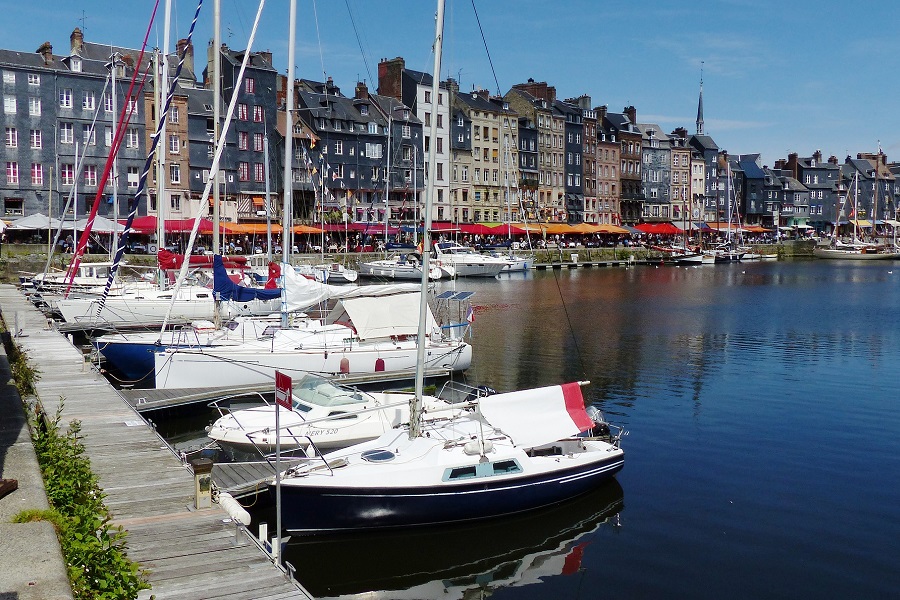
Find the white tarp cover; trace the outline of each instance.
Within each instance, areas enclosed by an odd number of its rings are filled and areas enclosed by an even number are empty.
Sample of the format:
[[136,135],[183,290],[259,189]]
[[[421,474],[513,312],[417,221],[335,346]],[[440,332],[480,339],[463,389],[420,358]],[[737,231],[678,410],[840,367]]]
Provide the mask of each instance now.
[[[291,266],[282,264],[283,282],[287,303],[286,310],[290,312],[305,310],[315,305],[330,299],[336,299],[360,297],[386,296],[417,291],[422,287],[418,284],[399,284],[356,286],[342,286],[325,284],[299,275]],[[418,310],[414,313],[418,316]]]
[[[421,293],[417,292],[397,294],[389,296],[350,298],[342,298],[332,314],[346,311],[361,340],[368,340],[403,335],[417,335],[418,329]],[[430,333],[436,328],[436,323],[429,307],[427,314],[426,333]]]
[[[91,232],[98,233],[124,232],[125,226],[105,217],[99,215],[95,217]],[[84,218],[76,221],[76,226],[78,230],[83,231],[86,227],[88,219]]]
[[10,224],[9,228],[15,230],[28,230],[57,229],[60,224],[59,219],[51,218],[41,213],[37,213],[15,220]]
[[582,394],[578,383],[568,383],[561,385],[516,391],[488,396],[480,400],[480,411],[489,423],[511,437],[517,447],[530,447],[553,442],[574,435],[591,428],[593,423],[586,413]]

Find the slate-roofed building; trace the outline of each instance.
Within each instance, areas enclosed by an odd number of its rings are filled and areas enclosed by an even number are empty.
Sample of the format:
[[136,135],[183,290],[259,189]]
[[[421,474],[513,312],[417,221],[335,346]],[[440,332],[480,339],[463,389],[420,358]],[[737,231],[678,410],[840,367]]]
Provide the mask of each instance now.
[[784,164],[783,168],[790,171],[793,177],[802,183],[809,191],[809,224],[821,230],[825,230],[831,227],[837,218],[838,211],[840,206],[840,168],[836,157],[832,156],[827,161],[823,161],[821,151],[817,151],[808,157],[799,157],[797,153],[791,153]]
[[620,181],[619,177],[621,148],[616,131],[609,129],[604,122],[608,107],[604,105],[594,109],[597,119],[597,139],[596,154],[598,198],[598,224],[621,224],[621,212]]
[[637,123],[637,129],[642,133],[642,159],[641,174],[643,185],[644,200],[642,210],[642,219],[651,222],[661,222],[670,221],[673,217],[670,195],[672,154],[670,140],[659,125],[650,123]]
[[471,222],[500,222],[507,219],[507,212],[517,203],[512,196],[519,179],[518,170],[518,114],[512,110],[505,99],[490,96],[488,90],[477,90],[469,93],[455,93],[452,99],[454,111],[460,110],[471,123],[472,136],[471,170],[468,186],[460,183],[460,189],[468,190],[469,206],[462,206],[470,209]]
[[539,185],[538,152],[538,134],[537,127],[533,119],[529,117],[519,117],[518,123],[519,141],[519,181],[518,186],[521,202],[521,206],[525,213],[519,216],[529,221],[535,221],[537,217],[537,193]]
[[[113,140],[113,132],[119,115],[113,112],[112,86],[106,87],[111,75],[107,66],[113,54],[120,54],[116,64],[118,109],[124,105],[128,81],[135,68],[136,53],[106,46],[102,54],[98,54],[100,46],[84,42],[81,32],[77,27],[70,37],[69,55],[54,55],[52,45],[46,41],[34,53],[0,50],[3,105],[0,121],[5,137],[3,149],[5,177],[0,178],[0,206],[5,217],[10,218],[50,211],[54,217],[60,217],[71,191],[78,190],[66,218],[83,217],[94,202]],[[127,213],[129,196],[136,191],[146,152],[144,106],[135,99],[133,103],[134,110],[118,158],[117,212],[112,202],[114,181],[110,178],[104,189],[99,214],[108,217]]]
[[620,169],[619,173],[620,187],[620,207],[622,223],[632,225],[637,224],[642,216],[644,197],[641,171],[642,149],[642,135],[636,125],[636,110],[632,105],[624,109],[623,113],[614,113],[606,112],[603,118],[604,129],[610,134],[614,134],[618,140],[620,151]]
[[743,194],[741,198],[741,210],[745,224],[774,228],[772,207],[766,202],[765,183],[765,175],[759,154],[738,155],[736,161],[742,175],[742,184]]
[[[238,84],[237,80],[246,50],[233,50],[223,43],[220,49],[221,61],[222,116],[233,96],[237,93],[237,104],[231,125],[236,137],[236,145],[233,149],[229,148],[237,175],[235,184],[228,193],[229,199],[225,202],[235,202],[237,218],[241,220],[256,220],[258,211],[265,208],[265,187],[264,138],[269,137],[270,173],[278,171],[278,161],[271,150],[281,143],[276,130],[276,104],[277,72],[272,65],[272,53],[265,51],[251,52],[242,81]],[[207,66],[204,72],[204,80],[211,88],[212,65],[214,48],[211,44],[208,49]],[[226,208],[223,212],[230,213],[232,209]]]
[[556,100],[553,104],[554,115],[559,116],[564,122],[563,136],[564,162],[563,169],[564,177],[565,203],[568,223],[581,223],[585,221],[585,207],[583,177],[583,148],[584,126],[582,110],[579,106],[573,103]]
[[691,170],[691,150],[687,143],[688,139],[687,131],[683,128],[677,128],[668,135],[670,150],[670,173],[669,194],[671,209],[671,217],[677,226],[684,229],[691,225],[692,217],[692,208],[690,188]]
[[[423,124],[422,128],[424,155],[419,159],[422,164],[428,165],[431,151],[434,150],[436,169],[434,177],[433,219],[438,219],[437,214],[450,214],[450,155],[451,151],[450,136],[450,94],[446,85],[441,84],[438,89],[437,98],[432,98],[433,76],[429,73],[408,69],[402,56],[391,59],[383,59],[378,64],[378,94],[393,97],[412,109],[415,115]],[[432,119],[436,119],[437,139],[431,140]],[[418,198],[420,209],[424,207],[424,184]]]
[[553,103],[556,99],[556,89],[545,82],[537,82],[530,79],[525,83],[514,85],[504,97],[512,109],[522,116],[530,118],[536,123],[538,132],[538,166],[537,217],[542,222],[566,222],[568,218],[565,195],[564,147],[565,121],[561,114],[554,114]]

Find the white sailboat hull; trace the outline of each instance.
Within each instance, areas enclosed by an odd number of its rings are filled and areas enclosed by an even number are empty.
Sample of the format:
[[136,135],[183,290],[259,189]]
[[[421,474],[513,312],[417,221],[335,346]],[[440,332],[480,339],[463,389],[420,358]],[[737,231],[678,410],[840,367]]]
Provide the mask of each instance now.
[[[392,341],[386,340],[373,343],[354,341],[343,344],[337,341],[332,344],[309,348],[292,348],[280,350],[225,348],[195,349],[177,349],[154,353],[156,387],[161,389],[215,386],[230,386],[274,382],[276,370],[294,377],[307,373],[330,375],[345,373],[360,374],[382,372],[404,372],[412,376],[416,366],[416,340]],[[426,347],[426,368],[445,368],[455,371],[465,370],[471,365],[472,351],[470,344],[455,340],[445,342],[429,343]]]

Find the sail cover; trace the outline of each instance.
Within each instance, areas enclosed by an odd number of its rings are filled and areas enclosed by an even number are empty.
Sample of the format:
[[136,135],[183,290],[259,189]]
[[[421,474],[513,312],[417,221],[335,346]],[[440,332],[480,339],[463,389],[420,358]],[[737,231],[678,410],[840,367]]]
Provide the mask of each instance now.
[[485,397],[480,400],[480,411],[489,423],[511,437],[515,445],[521,447],[529,447],[548,443],[586,431],[592,427],[593,423],[585,411],[584,400],[578,382],[566,384],[498,394]]
[[246,302],[254,300],[272,300],[281,296],[281,289],[276,289],[250,288],[238,285],[228,275],[221,255],[215,255],[213,258],[214,292],[220,299],[225,301]]

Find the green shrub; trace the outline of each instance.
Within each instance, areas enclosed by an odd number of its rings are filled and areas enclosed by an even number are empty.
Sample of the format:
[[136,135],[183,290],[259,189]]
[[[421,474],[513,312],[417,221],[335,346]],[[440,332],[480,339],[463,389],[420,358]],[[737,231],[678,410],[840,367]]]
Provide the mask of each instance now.
[[136,598],[140,590],[149,588],[145,573],[126,556],[125,531],[121,527],[111,525],[111,516],[103,501],[105,496],[99,486],[98,479],[92,472],[79,437],[81,426],[79,420],[72,421],[66,431],[59,429],[63,404],[62,399],[54,419],[34,419],[33,435],[34,443],[50,503],[59,519],[53,521],[57,528],[74,596],[79,599],[115,599]]

